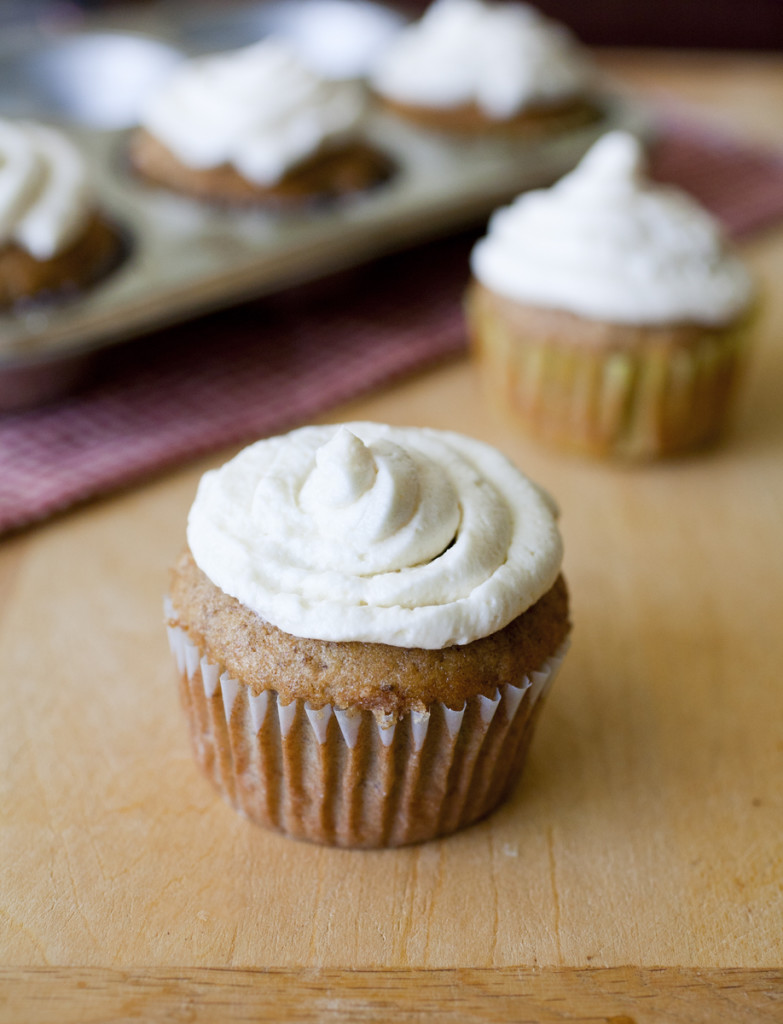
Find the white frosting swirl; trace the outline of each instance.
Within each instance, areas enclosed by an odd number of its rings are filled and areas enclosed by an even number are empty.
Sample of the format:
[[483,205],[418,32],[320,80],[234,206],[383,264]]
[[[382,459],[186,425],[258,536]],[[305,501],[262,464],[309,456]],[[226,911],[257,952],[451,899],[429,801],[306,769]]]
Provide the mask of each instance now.
[[291,50],[278,40],[270,39],[236,51],[194,59],[178,67],[171,78],[147,106],[140,123],[171,150],[181,162],[195,169],[207,169],[229,164],[250,181],[265,187],[276,184],[290,168],[322,149],[343,141],[356,131],[366,110],[363,90],[353,83],[325,81],[303,65]]
[[719,325],[731,321],[747,307],[752,295],[751,278],[742,263],[727,247],[718,223],[688,195],[674,188],[651,183],[645,176],[643,152],[639,141],[625,132],[604,134],[575,169],[552,188],[525,193],[491,217],[487,236],[474,247],[471,264],[476,278],[490,290],[520,302],[564,310],[586,317],[622,323],[649,325],[688,322]]
[[434,649],[469,642],[497,631],[537,601],[555,583],[563,552],[552,501],[493,447],[457,434],[425,429],[399,428],[373,423],[352,423],[345,426],[309,427],[256,443],[202,479],[188,521],[188,541],[196,562],[215,585],[285,632],[322,640],[379,642],[398,646]]
[[92,204],[85,161],[76,146],[59,131],[30,122],[0,119],[0,245],[17,244],[38,261],[48,260],[67,248],[84,229]]
[[592,73],[587,56],[564,27],[544,18],[536,9],[526,4],[487,4],[479,0],[435,0],[421,20],[403,30],[379,61],[371,79],[374,89],[382,95],[407,104],[435,108],[452,108],[475,104],[490,119],[505,120],[532,105],[546,105],[584,92]]

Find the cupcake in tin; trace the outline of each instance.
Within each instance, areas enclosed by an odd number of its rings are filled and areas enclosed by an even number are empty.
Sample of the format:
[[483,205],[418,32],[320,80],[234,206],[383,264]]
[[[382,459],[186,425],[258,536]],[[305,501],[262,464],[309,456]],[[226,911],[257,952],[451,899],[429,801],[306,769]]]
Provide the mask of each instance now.
[[628,133],[612,132],[599,139],[577,168],[550,189],[528,192],[491,217],[487,234],[472,252],[473,279],[467,301],[470,332],[490,402],[505,410],[532,435],[562,447],[597,455],[648,458],[676,453],[715,441],[724,427],[745,352],[755,302],[752,281],[743,263],[727,244],[715,219],[683,192],[647,179],[642,144]]
[[76,294],[98,281],[116,265],[122,252],[119,237],[100,212],[90,183],[88,170],[81,152],[62,132],[38,123],[0,119],[0,308],[8,309],[31,300],[54,299]]
[[599,112],[594,96],[594,71],[590,59],[566,28],[543,17],[533,6],[515,3],[486,3],[481,0],[435,0],[421,20],[403,30],[379,59],[371,77],[372,89],[388,109],[425,128],[470,135],[536,136],[569,129],[597,119]]
[[357,193],[385,181],[391,173],[390,160],[362,138],[367,103],[364,89],[356,83],[324,80],[305,66],[283,41],[268,39],[243,49],[184,62],[149,102],[130,143],[130,160],[135,169],[144,179],[201,200],[231,205],[287,205]]
[[343,426],[309,427],[256,443],[202,479],[188,522],[188,545],[173,570],[166,615],[196,759],[224,797],[249,819],[297,838],[348,847],[398,846],[444,835],[482,818],[503,800],[518,777],[542,703],[562,659],[569,634],[568,597],[560,571],[562,549],[551,499],[490,446],[454,433],[353,422]]

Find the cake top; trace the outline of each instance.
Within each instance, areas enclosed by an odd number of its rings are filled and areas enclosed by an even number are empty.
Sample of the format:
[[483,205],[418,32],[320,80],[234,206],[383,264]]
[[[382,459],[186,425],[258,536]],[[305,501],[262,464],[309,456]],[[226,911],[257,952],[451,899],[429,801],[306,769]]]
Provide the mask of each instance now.
[[85,161],[79,149],[61,132],[33,122],[0,119],[0,246],[16,244],[40,261],[51,259],[75,241],[84,229],[92,208],[92,198]]
[[534,7],[520,3],[490,4],[477,0],[436,0],[420,20],[403,30],[380,59],[371,79],[377,93],[406,104],[439,109],[475,105],[490,120],[507,120],[528,107],[548,105],[585,92],[592,73],[586,54],[564,27],[544,18]]
[[467,643],[498,631],[538,601],[552,587],[561,567],[562,546],[552,501],[493,447],[458,434],[421,428],[401,428],[372,423],[351,423],[344,426],[308,427],[252,444],[224,466],[203,476],[188,521],[188,542],[197,565],[216,586],[279,629],[296,636],[322,640],[375,642],[403,647],[433,649]]
[[677,189],[652,182],[648,179],[642,146],[634,136],[617,130],[601,137],[575,169],[551,188],[522,193],[510,206],[497,211],[490,220],[487,236],[475,246],[471,262],[475,277],[491,291],[526,304],[559,309],[593,319],[641,325],[688,323],[718,325],[730,322],[746,309],[752,297],[752,283],[746,268],[728,246],[718,222],[688,195]]
[[362,88],[354,83],[326,81],[304,65],[285,43],[272,38],[236,51],[198,58],[181,64],[146,107],[140,123],[188,167],[204,170],[230,164],[247,180],[263,186],[272,186],[283,178],[288,170],[322,149],[346,140],[358,129],[365,111],[365,97]]

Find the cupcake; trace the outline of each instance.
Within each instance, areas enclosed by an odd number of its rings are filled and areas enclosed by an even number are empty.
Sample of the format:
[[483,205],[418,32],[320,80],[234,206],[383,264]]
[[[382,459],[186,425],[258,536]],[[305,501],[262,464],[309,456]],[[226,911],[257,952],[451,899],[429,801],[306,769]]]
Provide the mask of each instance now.
[[237,51],[195,59],[181,65],[148,104],[130,144],[130,162],[142,178],[200,200],[231,205],[287,205],[353,194],[378,184],[390,176],[390,160],[362,139],[361,131],[366,109],[366,95],[356,83],[323,80],[305,66],[284,43],[270,39]]
[[253,821],[297,838],[346,847],[400,846],[448,834],[485,816],[504,799],[519,774],[542,703],[564,654],[569,631],[567,591],[560,572],[561,544],[551,499],[490,446],[450,432],[353,422],[344,426],[307,427],[251,445],[221,468],[204,475],[188,519],[187,546],[173,570],[166,617],[196,760],[226,800]]
[[598,141],[575,170],[550,189],[528,192],[491,217],[487,234],[471,253],[473,277],[467,302],[470,333],[489,399],[531,434],[561,447],[594,455],[652,459],[714,442],[724,427],[744,355],[755,300],[750,276],[738,257],[729,248],[715,219],[682,191],[648,181],[640,142],[624,132],[611,132]]
[[372,89],[389,110],[428,129],[475,135],[535,136],[569,129],[596,119],[600,113],[592,96],[593,68],[585,52],[564,27],[545,18],[531,6],[517,3],[489,4],[479,0],[435,0],[421,20],[402,30],[375,66],[371,79]]
[[58,298],[77,293],[95,283],[117,264],[121,248],[119,238],[98,210],[83,156],[74,144],[61,132],[32,122],[0,119],[0,308],[8,309],[31,300]]

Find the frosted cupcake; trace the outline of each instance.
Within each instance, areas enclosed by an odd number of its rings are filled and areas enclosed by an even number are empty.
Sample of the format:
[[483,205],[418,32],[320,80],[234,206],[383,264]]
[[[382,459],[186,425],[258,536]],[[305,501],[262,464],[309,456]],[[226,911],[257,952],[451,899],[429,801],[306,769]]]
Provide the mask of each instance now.
[[198,199],[232,205],[281,205],[351,194],[385,181],[391,171],[389,159],[363,140],[361,133],[367,104],[364,91],[356,83],[325,81],[303,65],[287,45],[271,39],[237,51],[195,59],[180,66],[147,107],[131,143],[130,156],[136,171],[148,180]]
[[560,570],[562,548],[551,500],[493,448],[454,433],[353,422],[345,426],[309,427],[256,443],[202,479],[188,522],[188,547],[174,569],[168,607],[169,635],[180,669],[182,699],[189,720],[196,759],[224,797],[249,819],[296,837],[340,846],[381,847],[417,842],[454,831],[486,815],[504,798],[518,777],[542,703],[563,656],[569,630],[567,594]]
[[75,294],[96,282],[115,266],[120,254],[119,238],[99,212],[83,156],[76,146],[61,132],[32,122],[0,119],[0,308],[7,309],[31,300],[54,298]]
[[526,3],[487,4],[479,0],[435,0],[421,20],[403,30],[380,59],[371,78],[373,90],[385,105],[396,113],[429,129],[471,134],[535,135],[560,131],[594,120],[599,114],[593,97],[593,67],[585,52],[564,27],[547,19]]
[[749,272],[728,246],[716,221],[684,192],[648,181],[640,142],[626,133],[612,132],[598,141],[576,169],[550,189],[528,192],[491,217],[487,236],[476,245],[471,260],[474,279],[467,298],[470,330],[490,401],[509,412],[531,434],[561,446],[593,454],[646,458],[679,452],[714,441],[723,429],[745,351],[754,298]]

